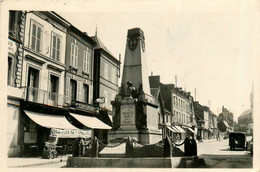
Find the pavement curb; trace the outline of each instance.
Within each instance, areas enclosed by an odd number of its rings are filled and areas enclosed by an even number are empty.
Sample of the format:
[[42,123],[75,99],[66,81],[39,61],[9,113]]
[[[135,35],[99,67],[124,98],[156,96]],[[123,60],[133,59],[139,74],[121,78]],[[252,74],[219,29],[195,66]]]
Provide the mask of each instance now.
[[50,160],[52,161],[44,162],[30,164],[20,165],[8,166],[8,168],[15,168],[28,167],[41,165],[52,164],[64,162],[68,161],[67,160],[67,156],[66,158],[56,159]]

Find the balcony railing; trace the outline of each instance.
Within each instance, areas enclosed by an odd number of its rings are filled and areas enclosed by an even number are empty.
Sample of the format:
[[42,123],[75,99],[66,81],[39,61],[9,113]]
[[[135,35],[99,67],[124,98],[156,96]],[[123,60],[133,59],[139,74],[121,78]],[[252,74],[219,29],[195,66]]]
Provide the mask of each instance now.
[[57,93],[51,92],[44,90],[42,90],[38,88],[31,87],[27,87],[27,95],[26,100],[29,101],[37,103],[49,105],[54,106],[64,106],[65,104],[65,100],[69,99],[65,96]]

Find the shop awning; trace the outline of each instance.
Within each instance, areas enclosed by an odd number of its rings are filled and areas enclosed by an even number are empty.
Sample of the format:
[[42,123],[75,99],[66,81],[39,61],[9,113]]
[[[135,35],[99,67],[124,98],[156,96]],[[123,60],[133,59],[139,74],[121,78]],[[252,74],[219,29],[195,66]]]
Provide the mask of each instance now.
[[112,115],[108,115],[110,120],[111,120],[112,123],[113,121],[113,116]]
[[93,129],[104,129],[109,130],[112,128],[95,117],[87,116],[82,115],[73,113],[68,113],[72,116],[82,124],[87,127]]
[[192,133],[196,134],[194,130],[193,129],[188,127],[188,131],[189,129]]
[[48,114],[41,113],[35,112],[24,110],[25,114],[32,120],[36,123],[44,127],[49,128],[66,129],[79,129],[75,127],[65,118],[65,116],[52,115]]
[[179,126],[173,126],[181,133],[187,133]]
[[180,133],[178,131],[170,126],[167,126],[168,129],[174,133]]

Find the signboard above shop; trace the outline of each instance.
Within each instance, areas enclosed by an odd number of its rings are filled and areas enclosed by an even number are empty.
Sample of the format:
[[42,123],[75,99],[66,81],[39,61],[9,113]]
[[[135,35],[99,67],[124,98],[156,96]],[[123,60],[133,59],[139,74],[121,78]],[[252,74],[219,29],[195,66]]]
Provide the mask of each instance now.
[[52,137],[67,138],[87,138],[91,137],[91,130],[79,130],[65,129],[67,130],[62,129],[58,129],[52,128],[50,132],[50,136]]

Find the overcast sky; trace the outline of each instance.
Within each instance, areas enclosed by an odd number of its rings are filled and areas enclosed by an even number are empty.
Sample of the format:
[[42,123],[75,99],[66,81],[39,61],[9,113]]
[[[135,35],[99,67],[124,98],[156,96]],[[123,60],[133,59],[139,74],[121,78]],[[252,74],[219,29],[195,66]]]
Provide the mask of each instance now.
[[255,24],[257,19],[250,6],[242,3],[230,4],[221,4],[205,3],[193,6],[181,3],[165,3],[163,7],[144,4],[143,7],[151,7],[150,10],[141,10],[140,6],[135,9],[134,5],[130,5],[129,9],[125,6],[111,10],[105,9],[77,11],[69,11],[57,12],[63,17],[82,31],[87,32],[89,36],[94,36],[97,25],[98,36],[112,53],[118,58],[118,54],[122,54],[122,59],[124,59],[125,48],[126,44],[127,30],[131,28],[138,27],[144,31],[146,47],[147,67],[150,76],[152,70],[154,75],[161,75],[161,83],[175,83],[175,75],[177,75],[178,81],[178,87],[182,87],[193,94],[196,87],[197,93],[196,99],[203,105],[209,105],[209,99],[211,108],[217,115],[223,105],[234,113],[236,118],[245,110],[249,109],[250,105],[250,93],[252,89],[253,79],[253,64],[255,55],[254,34],[256,34],[256,29]]
[[75,0],[51,1],[31,1],[25,0],[21,3],[13,2],[9,0],[6,6],[10,9],[39,10],[44,10],[55,11],[83,32],[87,32],[89,36],[95,35],[96,25],[98,29],[98,36],[112,53],[118,58],[118,54],[122,54],[122,61],[124,58],[127,34],[127,30],[135,27],[139,27],[144,31],[146,47],[147,68],[149,75],[152,70],[154,75],[161,75],[161,83],[175,83],[175,75],[177,75],[178,81],[178,87],[182,87],[193,94],[196,87],[197,93],[197,100],[203,105],[209,105],[209,99],[211,108],[217,115],[223,105],[234,113],[235,118],[250,107],[250,92],[252,91],[254,59],[259,51],[256,42],[257,32],[259,29],[259,19],[257,16],[259,9],[259,3],[252,3],[255,1],[242,1],[238,0],[222,1],[201,1],[197,0],[185,1],[159,1],[161,0],[139,1],[92,1]]

